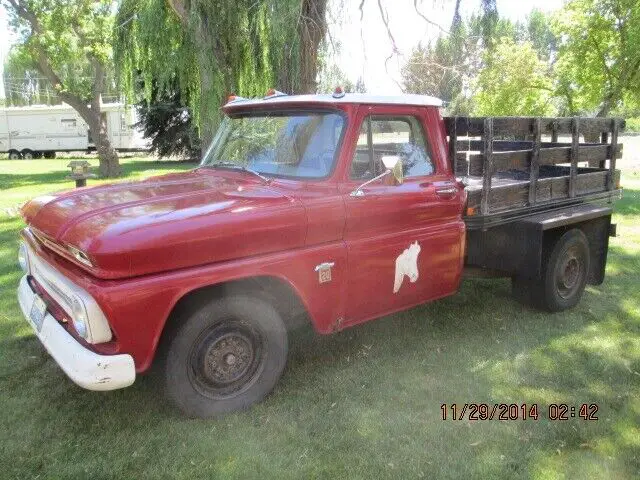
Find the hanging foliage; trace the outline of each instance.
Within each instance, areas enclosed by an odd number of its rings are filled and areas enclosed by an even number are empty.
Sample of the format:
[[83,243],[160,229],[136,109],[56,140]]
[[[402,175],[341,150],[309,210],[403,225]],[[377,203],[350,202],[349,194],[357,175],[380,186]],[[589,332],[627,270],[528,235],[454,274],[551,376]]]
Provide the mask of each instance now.
[[[310,29],[302,27],[310,21],[317,22],[318,18],[309,19],[301,12],[311,12],[322,17],[323,26],[326,0],[191,0],[122,0],[118,11],[115,30],[115,57],[122,83],[130,98],[141,97],[151,99],[150,85],[154,85],[161,91],[171,88],[173,79],[177,79],[181,92],[189,92],[188,98],[183,98],[201,131],[203,147],[211,139],[220,118],[220,108],[229,94],[234,93],[244,96],[260,96],[273,86],[285,91],[298,92],[301,88],[301,52],[304,45],[313,43],[318,35],[317,27],[313,32],[316,36],[304,35]],[[138,92],[134,86],[139,72],[143,75],[145,90]],[[324,26],[319,33],[324,35]],[[315,78],[315,69],[311,74]]]

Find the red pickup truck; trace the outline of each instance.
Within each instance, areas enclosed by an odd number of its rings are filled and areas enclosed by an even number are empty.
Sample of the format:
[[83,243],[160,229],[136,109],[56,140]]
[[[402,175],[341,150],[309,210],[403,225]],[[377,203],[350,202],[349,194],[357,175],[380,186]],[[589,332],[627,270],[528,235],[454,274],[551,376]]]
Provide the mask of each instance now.
[[[26,223],[18,259],[25,273],[18,287],[19,306],[44,346],[73,382],[90,390],[110,390],[128,386],[155,361],[161,363],[168,397],[188,415],[206,417],[246,407],[262,399],[276,384],[286,364],[289,329],[303,318],[323,335],[457,292],[464,271],[511,277],[517,298],[554,312],[576,305],[586,284],[603,282],[609,236],[615,232],[609,204],[620,195],[615,161],[622,151],[616,140],[622,124],[618,119],[441,117],[437,98],[413,95],[391,97],[345,94],[338,90],[332,95],[287,96],[276,91],[261,99],[232,98],[223,108],[225,117],[200,166],[191,171],[131,182],[86,188],[34,198],[21,209]],[[600,143],[580,143],[581,132],[600,132]],[[564,134],[571,135],[571,144],[557,141]]]

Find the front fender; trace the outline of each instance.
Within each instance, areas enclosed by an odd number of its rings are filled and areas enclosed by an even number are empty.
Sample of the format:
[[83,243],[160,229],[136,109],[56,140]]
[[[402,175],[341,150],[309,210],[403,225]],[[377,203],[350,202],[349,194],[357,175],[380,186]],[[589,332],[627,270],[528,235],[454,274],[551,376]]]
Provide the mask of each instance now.
[[[347,279],[347,264],[346,249],[343,242],[336,243],[203,266],[124,280],[93,282],[85,287],[94,296],[106,315],[117,339],[117,353],[128,353],[133,356],[137,372],[143,372],[150,366],[167,320],[180,299],[197,289],[255,277],[275,277],[287,283],[297,295],[309,315],[315,330],[320,333],[330,333],[333,325],[340,322],[344,315]],[[315,266],[326,262],[333,263],[330,280],[321,284]]]

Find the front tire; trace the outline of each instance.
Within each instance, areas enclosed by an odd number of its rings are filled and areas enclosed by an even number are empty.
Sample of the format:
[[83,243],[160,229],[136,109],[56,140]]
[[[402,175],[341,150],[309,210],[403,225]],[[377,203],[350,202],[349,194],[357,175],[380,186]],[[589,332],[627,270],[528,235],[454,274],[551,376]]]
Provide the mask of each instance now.
[[172,334],[167,347],[165,363],[165,381],[167,394],[170,400],[188,416],[204,418],[223,414],[246,408],[263,399],[274,387],[281,375],[286,363],[288,345],[286,328],[278,312],[267,302],[253,297],[235,296],[214,299],[179,319],[180,324]]

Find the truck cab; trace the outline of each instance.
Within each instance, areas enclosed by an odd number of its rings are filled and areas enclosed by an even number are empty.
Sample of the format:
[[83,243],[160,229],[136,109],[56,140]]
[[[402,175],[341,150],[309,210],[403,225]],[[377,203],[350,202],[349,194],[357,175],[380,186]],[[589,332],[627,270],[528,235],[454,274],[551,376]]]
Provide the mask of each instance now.
[[[71,379],[87,389],[108,390],[128,386],[158,358],[170,400],[189,416],[207,417],[246,407],[266,396],[280,377],[287,359],[288,333],[302,318],[322,335],[455,293],[461,280],[466,254],[466,186],[455,176],[439,99],[416,95],[385,97],[342,93],[339,89],[332,95],[291,96],[272,91],[262,99],[232,98],[223,108],[225,117],[209,149],[195,170],[133,182],[80,189],[36,198],[21,209],[26,222],[20,256],[25,273],[18,290],[19,304],[41,341]],[[580,295],[587,275],[583,265],[572,273]]]

